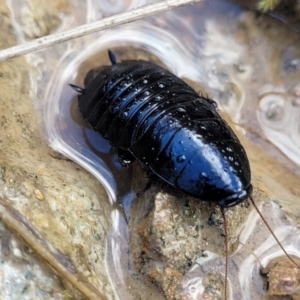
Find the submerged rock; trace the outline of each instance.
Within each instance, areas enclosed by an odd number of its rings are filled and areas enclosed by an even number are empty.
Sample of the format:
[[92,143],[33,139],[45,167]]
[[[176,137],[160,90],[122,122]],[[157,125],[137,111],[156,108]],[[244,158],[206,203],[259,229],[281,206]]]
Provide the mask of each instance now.
[[[129,225],[130,241],[134,265],[139,272],[146,275],[150,280],[155,282],[164,293],[167,299],[181,299],[185,299],[182,293],[178,295],[178,290],[182,284],[184,276],[194,266],[198,264],[197,259],[207,256],[207,251],[216,253],[223,258],[223,271],[225,271],[225,259],[224,228],[220,210],[214,203],[207,203],[173,191],[158,184],[155,184],[140,197],[134,200],[131,211]],[[229,239],[229,253],[233,252],[238,246],[238,234],[248,212],[247,205],[243,204],[226,211],[226,220]],[[224,278],[218,278],[222,287]],[[141,186],[140,182],[133,185]],[[209,279],[206,286],[210,286]],[[219,288],[220,298],[222,293]],[[136,176],[137,179],[143,176]]]
[[[262,274],[267,275],[268,279],[268,294],[273,295],[292,295],[296,296],[296,291],[299,285],[300,274],[299,269],[296,264],[286,257],[279,257],[274,259],[269,262],[267,266],[261,269]],[[294,258],[297,264],[299,264],[299,259]],[[300,296],[298,290],[298,297]]]

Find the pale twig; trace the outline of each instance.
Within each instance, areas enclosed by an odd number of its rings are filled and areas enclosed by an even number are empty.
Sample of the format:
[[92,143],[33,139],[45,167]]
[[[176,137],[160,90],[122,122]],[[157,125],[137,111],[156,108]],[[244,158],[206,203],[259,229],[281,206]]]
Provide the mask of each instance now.
[[198,0],[166,0],[161,2],[143,7],[134,10],[109,17],[92,23],[79,26],[63,32],[57,33],[36,39],[30,42],[16,46],[0,51],[0,61],[12,58],[26,54],[57,44],[79,37],[99,31],[105,29],[114,27],[122,24],[131,22],[149,16],[167,11],[177,7],[200,1]]

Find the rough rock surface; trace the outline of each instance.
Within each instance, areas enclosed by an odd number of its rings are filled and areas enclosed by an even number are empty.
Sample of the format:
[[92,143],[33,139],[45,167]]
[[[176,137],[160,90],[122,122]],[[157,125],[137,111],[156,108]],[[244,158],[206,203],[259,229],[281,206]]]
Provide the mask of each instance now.
[[[297,288],[299,284],[300,275],[299,270],[295,264],[290,260],[286,257],[279,257],[270,261],[266,267],[261,269],[262,274],[267,275],[268,279],[268,293],[271,295],[293,295],[294,299],[296,299],[296,296],[300,297],[299,291]],[[299,260],[294,257],[296,263],[299,264]]]
[[[77,273],[98,290],[108,295],[112,295],[110,285],[105,273],[105,237],[108,229],[111,209],[105,191],[96,179],[86,171],[76,164],[70,161],[57,159],[50,155],[50,150],[42,137],[38,122],[38,112],[34,109],[30,93],[30,68],[24,58],[17,58],[0,63],[0,107],[0,121],[1,125],[0,136],[0,204],[16,210],[18,217],[16,217],[21,236],[23,228],[22,221],[19,217],[24,216],[28,222],[43,235],[44,242],[48,242],[62,254],[61,260],[70,260]],[[5,5],[4,1],[0,1],[0,44],[2,49],[17,44],[12,28],[9,9]],[[57,284],[56,278],[53,287],[48,289],[49,298],[54,299],[53,293],[54,285],[58,294],[70,295],[72,299],[84,297],[77,292],[73,293],[73,286]],[[23,291],[23,298],[35,299],[34,292],[37,288],[32,287]],[[24,285],[39,285],[40,281],[34,281],[30,279]],[[1,285],[13,292],[19,290],[13,288],[14,281],[11,286]],[[43,259],[37,259],[38,264],[44,264]],[[36,268],[44,268],[37,265]],[[5,273],[3,268],[0,272]],[[32,260],[28,260],[29,265]],[[5,263],[1,266],[5,268]]]
[[[224,257],[225,263],[225,252],[223,220],[219,208],[212,203],[203,202],[181,194],[163,186],[156,184],[148,190],[139,198],[135,199],[132,208],[129,226],[131,234],[131,245],[133,253],[134,265],[139,272],[147,275],[150,280],[155,282],[164,293],[167,299],[174,299],[183,277],[186,273],[196,262],[199,257],[206,256],[206,251],[212,251]],[[226,220],[228,232],[228,242],[229,254],[236,249],[238,242],[238,232],[248,213],[247,204],[242,204],[226,212]],[[211,281],[207,278],[207,287]],[[221,286],[223,279],[219,279]],[[142,186],[140,182],[135,185]],[[140,175],[135,178],[142,178]]]

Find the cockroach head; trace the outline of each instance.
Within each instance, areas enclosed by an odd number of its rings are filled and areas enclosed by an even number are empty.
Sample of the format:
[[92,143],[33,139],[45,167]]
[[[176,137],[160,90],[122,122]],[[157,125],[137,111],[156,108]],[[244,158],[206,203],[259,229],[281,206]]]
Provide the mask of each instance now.
[[238,204],[239,204],[248,198],[251,197],[253,189],[252,185],[250,183],[247,188],[243,189],[232,195],[231,195],[228,197],[219,201],[218,202],[217,204],[221,207],[223,208],[232,207]]

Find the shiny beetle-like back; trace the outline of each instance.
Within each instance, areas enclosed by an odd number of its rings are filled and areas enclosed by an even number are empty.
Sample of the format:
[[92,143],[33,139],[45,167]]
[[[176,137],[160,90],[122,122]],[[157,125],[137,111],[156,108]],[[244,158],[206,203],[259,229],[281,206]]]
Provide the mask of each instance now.
[[252,192],[250,169],[248,159],[243,147],[234,133],[228,125],[217,112],[215,102],[196,93],[193,89],[180,79],[166,70],[152,63],[144,61],[125,61],[117,64],[111,53],[112,66],[106,67],[87,85],[85,89],[80,89],[79,108],[85,120],[98,132],[114,146],[126,151],[149,168],[155,174],[170,185],[186,193],[202,200],[215,202],[222,207],[227,207],[235,205],[246,199]]

